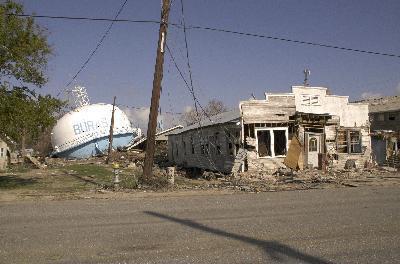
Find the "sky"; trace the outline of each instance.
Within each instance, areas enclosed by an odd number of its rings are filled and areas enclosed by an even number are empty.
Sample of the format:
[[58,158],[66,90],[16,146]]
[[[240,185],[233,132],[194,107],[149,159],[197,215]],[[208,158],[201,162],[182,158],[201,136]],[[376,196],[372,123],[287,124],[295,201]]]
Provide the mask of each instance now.
[[[229,107],[237,107],[239,101],[249,99],[253,93],[259,99],[263,98],[265,92],[290,92],[291,85],[302,85],[304,77],[303,69],[310,69],[309,85],[328,87],[333,94],[349,95],[351,100],[372,96],[400,95],[400,58],[374,55],[272,40],[197,29],[189,29],[187,36],[195,92],[203,106],[212,98],[221,100]],[[400,0],[337,0],[333,1],[317,0],[184,0],[186,24],[224,29],[372,51],[400,55]],[[151,94],[159,26],[154,24],[117,22],[86,67],[67,90],[78,84],[86,87],[92,103],[112,103],[113,96],[117,96],[117,105],[144,108],[139,110],[134,108],[127,109],[131,118],[142,126],[146,121]],[[50,81],[39,91],[56,96],[77,72],[97,44],[111,22],[78,21],[37,18],[36,23],[47,29],[49,42],[52,46],[54,53],[50,58],[47,73]],[[20,0],[27,14],[80,17],[113,18],[124,0]],[[161,113],[172,112],[182,112],[194,105],[190,94],[170,58],[166,52],[162,95],[160,99]],[[140,20],[160,20],[160,0],[129,0],[118,18]],[[167,42],[180,68],[188,80],[188,71],[183,30],[170,26],[168,30]],[[182,23],[180,0],[174,0],[171,7],[170,23]],[[170,116],[164,121],[177,124],[177,116]]]

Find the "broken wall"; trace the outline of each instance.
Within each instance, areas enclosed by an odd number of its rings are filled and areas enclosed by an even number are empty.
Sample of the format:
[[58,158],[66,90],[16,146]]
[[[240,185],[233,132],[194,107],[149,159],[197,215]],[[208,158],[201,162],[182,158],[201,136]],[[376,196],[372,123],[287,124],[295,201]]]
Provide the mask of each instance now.
[[212,126],[204,127],[188,131],[178,134],[168,135],[168,159],[178,165],[187,168],[197,168],[214,171],[218,171],[226,173],[230,173],[234,164],[235,156],[239,148],[240,140],[240,127],[235,124],[228,123]]
[[286,167],[283,163],[293,132],[293,126],[290,126],[290,116],[295,115],[295,97],[291,94],[282,94],[276,95],[272,94],[268,94],[266,100],[250,100],[240,102],[240,106],[242,115],[243,131],[243,138],[242,138],[247,155],[247,170],[250,172],[262,172],[271,173],[282,167]]
[[[369,132],[369,127],[356,127],[346,128],[338,126],[328,126],[325,128],[326,134],[326,140],[325,144],[327,153],[330,160],[330,164],[332,168],[340,169],[344,169],[347,160],[355,160],[356,168],[364,168],[364,164],[371,159],[371,140]],[[354,133],[359,134],[359,142],[360,144],[356,146],[354,139],[349,133]]]

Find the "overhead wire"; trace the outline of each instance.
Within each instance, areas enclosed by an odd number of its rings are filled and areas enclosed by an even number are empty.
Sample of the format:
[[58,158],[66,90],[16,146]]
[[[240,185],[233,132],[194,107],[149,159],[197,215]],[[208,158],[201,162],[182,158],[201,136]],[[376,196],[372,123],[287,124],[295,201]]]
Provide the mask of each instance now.
[[[400,54],[389,53],[385,52],[360,49],[357,48],[345,47],[332,44],[323,43],[308,41],[299,40],[288,38],[262,34],[239,31],[221,28],[206,26],[194,25],[190,25],[184,28],[189,29],[204,30],[217,32],[237,35],[251,37],[261,38],[291,43],[298,44],[309,45],[318,47],[335,49],[344,51],[367,54],[398,58],[400,58]],[[59,16],[44,15],[22,14],[14,14],[10,13],[9,15],[24,17],[43,18],[52,19],[75,20],[100,21],[118,22],[137,23],[159,24],[159,21],[155,20],[143,20],[121,19],[114,18],[114,19],[105,18],[83,17]],[[173,23],[169,22],[168,25],[173,26],[180,28],[183,26],[177,23]]]
[[[210,145],[218,152],[218,147],[212,140],[208,140],[206,144],[201,145],[202,138],[204,138],[203,132],[202,119],[198,111],[197,104],[203,112],[204,116],[208,118],[210,122],[213,122],[212,118],[208,114],[197,98],[195,94],[192,75],[187,37],[185,20],[184,15],[183,1],[181,0],[181,8],[184,37],[185,42],[186,54],[187,65],[189,73],[190,85],[184,76],[177,63],[173,55],[171,50],[167,44],[166,46],[169,54],[176,68],[185,84],[192,96],[194,102],[197,119],[195,123],[198,123],[198,127],[196,128],[199,138],[199,142],[201,146],[201,152],[205,155],[208,160],[210,165],[214,168],[214,170],[221,174],[223,174],[214,161],[211,156]],[[228,138],[232,143],[231,136],[232,134],[228,131],[226,127],[223,128],[228,132]],[[199,158],[196,155],[196,157],[200,163]],[[191,142],[193,145],[193,137]],[[214,139],[217,141],[217,138]],[[233,149],[233,143],[232,146]]]
[[[100,40],[98,42],[94,50],[93,50],[85,61],[80,68],[72,78],[65,86],[57,95],[57,97],[59,97],[61,93],[67,89],[68,87],[77,77],[87,65],[95,54],[102,44],[104,40],[107,36],[111,30],[115,22],[116,21],[112,21],[105,32],[102,36]],[[126,4],[128,0],[125,0],[117,12],[114,18],[115,19],[117,19],[119,15],[120,15]]]
[[[118,107],[122,107],[127,108],[138,110],[145,111],[149,110],[149,107],[141,107],[131,106],[123,104],[117,104]],[[163,111],[164,114],[167,114],[180,115],[183,113],[181,112],[167,111]]]

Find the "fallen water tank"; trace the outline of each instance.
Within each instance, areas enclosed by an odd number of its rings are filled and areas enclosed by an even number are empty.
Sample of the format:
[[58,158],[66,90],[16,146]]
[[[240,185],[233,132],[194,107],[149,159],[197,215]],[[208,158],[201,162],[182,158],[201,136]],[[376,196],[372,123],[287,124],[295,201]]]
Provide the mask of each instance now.
[[[98,103],[79,107],[68,113],[58,120],[52,131],[51,138],[53,149],[53,156],[75,159],[79,159],[86,158],[100,154],[107,150],[109,142],[108,138],[109,136],[112,112],[113,105],[109,104],[104,104]],[[141,132],[139,128],[132,128],[131,123],[125,113],[117,107],[115,107],[114,117],[113,140],[113,148],[124,147],[134,138],[140,136]]]

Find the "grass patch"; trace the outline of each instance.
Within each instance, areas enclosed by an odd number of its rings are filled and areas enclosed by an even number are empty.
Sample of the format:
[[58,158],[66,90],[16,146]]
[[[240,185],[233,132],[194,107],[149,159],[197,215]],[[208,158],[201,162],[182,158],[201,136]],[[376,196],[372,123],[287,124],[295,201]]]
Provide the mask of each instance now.
[[37,179],[31,178],[26,179],[15,175],[4,175],[0,176],[0,189],[15,189],[19,188],[28,187],[36,184],[37,183]]
[[111,169],[101,165],[93,164],[75,164],[64,167],[63,171],[68,174],[78,179],[95,185],[106,186],[111,186],[113,178],[113,173]]
[[[32,194],[39,195],[74,195],[81,192],[89,191],[100,188],[113,189],[114,185],[114,172],[111,165],[97,164],[72,164],[59,168],[49,168],[45,170],[34,169],[30,169],[26,167],[22,167],[14,168],[13,172],[4,173],[0,173],[0,191],[12,190],[13,193],[20,192],[21,195],[27,195]],[[121,189],[145,189],[160,190],[169,187],[167,178],[165,174],[162,170],[155,170],[152,178],[147,180],[143,178],[143,169],[139,166],[131,168],[119,168],[119,177],[120,181],[119,185]],[[22,172],[16,173],[17,170]]]
[[64,167],[64,170],[76,172],[78,174],[82,176],[95,176],[99,178],[105,178],[109,177],[112,173],[112,171],[111,170],[104,166],[93,164],[72,164],[74,165],[69,165]]
[[[90,183],[107,188],[112,188],[114,185],[114,172],[110,166],[93,164],[75,164],[64,167],[64,172],[81,180]],[[119,170],[120,187],[126,189],[136,189],[139,184],[139,180],[142,175],[142,171],[140,168],[130,169],[123,168]]]
[[24,173],[28,172],[32,169],[30,165],[23,163],[25,164],[16,164],[9,167],[7,171],[13,173]]

